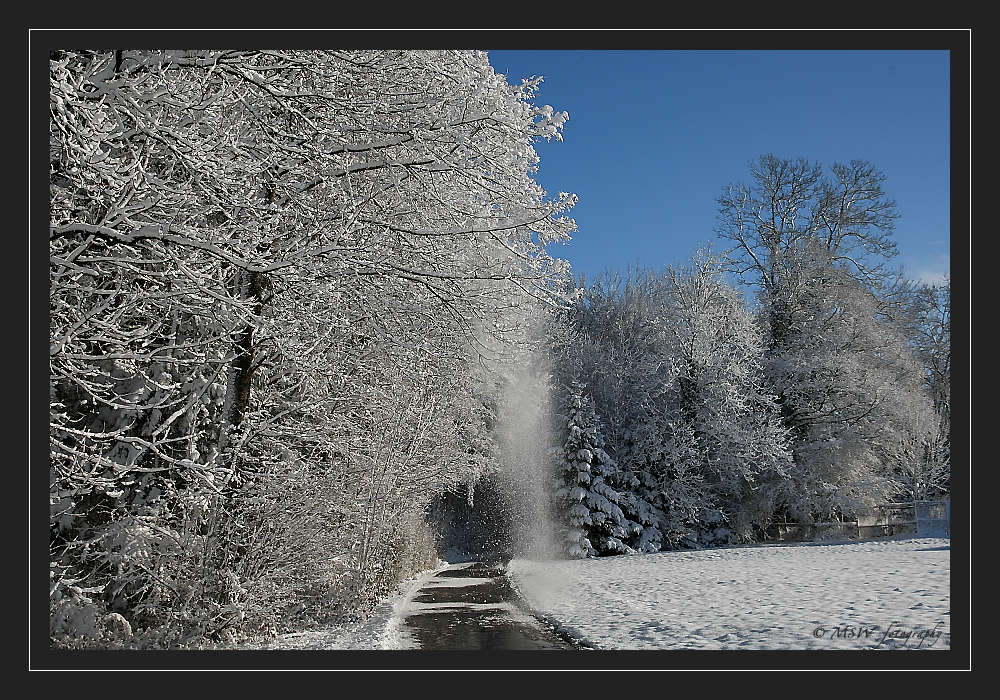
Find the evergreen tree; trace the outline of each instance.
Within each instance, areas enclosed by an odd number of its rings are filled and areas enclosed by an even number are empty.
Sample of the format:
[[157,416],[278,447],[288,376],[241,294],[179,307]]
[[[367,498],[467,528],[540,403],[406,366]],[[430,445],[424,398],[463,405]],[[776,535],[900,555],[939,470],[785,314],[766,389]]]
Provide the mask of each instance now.
[[605,451],[600,422],[589,399],[583,392],[585,385],[575,381],[567,388],[560,405],[559,418],[563,440],[562,446],[554,449],[556,468],[556,501],[563,518],[563,536],[567,553],[576,558],[629,552],[634,551],[624,543],[631,534],[637,534],[637,525],[627,519],[620,506],[621,495],[611,483],[619,474],[616,464]]
[[656,344],[658,321],[651,313],[654,309],[655,277],[647,271],[630,269],[626,279],[609,271],[588,285],[585,279],[578,280],[572,303],[562,312],[551,330],[550,339],[555,357],[553,363],[564,383],[571,386],[574,377],[586,376],[588,399],[600,420],[603,447],[616,465],[604,480],[619,492],[618,504],[631,524],[625,544],[637,552],[657,552],[663,546],[659,526],[662,513],[657,506],[656,479],[648,472],[649,462],[644,447],[635,444],[640,434],[637,426],[651,421],[662,389],[664,376]]

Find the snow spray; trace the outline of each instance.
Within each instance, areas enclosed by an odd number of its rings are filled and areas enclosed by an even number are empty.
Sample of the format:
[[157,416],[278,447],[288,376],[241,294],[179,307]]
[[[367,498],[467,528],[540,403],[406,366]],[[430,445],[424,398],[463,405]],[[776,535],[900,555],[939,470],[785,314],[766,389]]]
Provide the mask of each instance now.
[[551,451],[554,444],[551,418],[552,394],[547,367],[538,357],[526,354],[520,362],[515,363],[508,374],[504,394],[499,407],[496,435],[502,481],[509,510],[507,520],[511,525],[510,540],[513,555],[536,560],[547,560],[561,557],[556,542],[551,509],[553,470]]

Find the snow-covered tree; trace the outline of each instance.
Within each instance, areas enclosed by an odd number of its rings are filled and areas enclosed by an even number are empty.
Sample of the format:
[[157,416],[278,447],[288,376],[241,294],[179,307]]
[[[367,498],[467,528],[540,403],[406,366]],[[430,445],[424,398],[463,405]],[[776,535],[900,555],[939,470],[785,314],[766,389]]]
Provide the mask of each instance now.
[[878,503],[897,499],[902,490],[893,472],[903,467],[887,456],[902,443],[922,439],[931,405],[920,389],[920,370],[901,333],[878,317],[878,301],[873,292],[839,268],[812,263],[802,272],[805,278],[795,314],[790,314],[790,331],[769,352],[767,367],[768,381],[780,398],[785,426],[789,429],[796,463],[792,473],[797,495],[788,508],[798,519],[827,519],[866,513]]
[[585,385],[574,381],[565,390],[557,415],[558,428],[557,433],[562,439],[562,445],[554,449],[556,468],[555,496],[564,520],[564,540],[569,556],[581,557],[631,552],[625,541],[638,529],[634,523],[628,520],[619,505],[621,496],[612,484],[620,474],[616,464],[603,449],[604,442],[601,432],[601,424],[588,397],[583,393]]
[[790,463],[786,434],[780,423],[777,404],[765,385],[763,367],[764,337],[753,313],[747,306],[740,292],[724,279],[722,260],[704,249],[696,252],[687,268],[669,268],[664,275],[662,345],[672,369],[663,407],[662,490],[668,502],[667,519],[677,521],[671,530],[681,532],[683,523],[703,523],[689,536],[706,542],[755,539],[769,520],[775,500],[785,484]]
[[883,462],[893,465],[904,499],[923,499],[940,497],[949,491],[950,475],[950,283],[946,275],[943,285],[933,285],[909,280],[901,267],[896,278],[880,292],[877,299],[878,317],[884,323],[890,324],[907,342],[913,357],[906,358],[909,369],[906,381],[898,382],[898,400],[904,406],[900,412],[904,419],[897,424],[889,422],[879,447],[884,451]]
[[657,506],[656,479],[650,471],[649,446],[642,443],[642,426],[652,426],[667,377],[657,344],[658,320],[655,315],[656,280],[648,273],[630,270],[626,279],[611,271],[589,283],[581,279],[570,296],[574,301],[556,316],[550,334],[553,362],[560,381],[569,386],[576,376],[586,380],[589,397],[601,422],[605,448],[615,462],[619,473],[616,484],[621,496],[619,503],[626,516],[634,525],[626,543],[632,549],[642,552],[659,551],[662,540],[658,525],[662,514]]
[[702,250],[686,269],[670,268],[662,273],[630,269],[626,278],[610,272],[579,288],[577,302],[569,307],[551,339],[563,372],[577,372],[589,382],[588,391],[603,425],[607,451],[623,475],[619,503],[627,517],[641,527],[626,543],[638,552],[758,538],[772,514],[772,506],[786,483],[789,458],[774,399],[763,386],[763,337],[755,317],[736,288],[724,280],[721,261]]
[[278,602],[300,590],[314,609],[331,606],[352,585],[357,603],[390,587],[416,516],[436,491],[465,478],[470,468],[467,435],[481,432],[482,418],[464,404],[475,391],[478,355],[510,339],[517,306],[550,296],[567,266],[546,254],[545,245],[565,239],[575,224],[561,215],[576,199],[566,193],[550,199],[534,181],[535,139],[558,137],[567,115],[532,103],[539,79],[512,86],[476,51],[58,51],[50,59],[50,331],[52,556],[55,582],[87,575],[104,584],[104,601],[148,627],[216,638],[272,620]]
[[755,184],[726,187],[720,199],[718,235],[734,243],[727,253],[732,270],[757,287],[767,334],[766,374],[770,390],[778,396],[784,425],[790,432],[795,463],[792,473],[797,495],[785,507],[800,519],[840,517],[870,509],[876,502],[899,497],[901,488],[895,476],[902,468],[899,445],[922,441],[923,420],[905,421],[905,414],[925,411],[914,391],[914,364],[897,323],[886,315],[892,280],[883,265],[896,251],[891,239],[897,213],[881,187],[885,177],[864,160],[834,165],[828,178],[819,165],[764,156],[750,166]]
[[747,283],[756,286],[765,302],[770,342],[778,344],[793,327],[793,316],[801,299],[808,295],[808,279],[802,275],[804,261],[817,260],[838,268],[871,288],[877,287],[887,276],[883,261],[897,254],[891,237],[896,220],[895,202],[886,198],[882,186],[885,176],[866,161],[854,160],[848,165],[835,163],[831,168],[831,177],[824,177],[822,166],[800,158],[793,160],[763,154],[756,163],[749,163],[754,185],[726,185],[719,199],[717,235],[733,244],[726,252],[732,270]]
[[924,368],[924,387],[932,402],[938,429],[924,447],[924,454],[915,493],[918,499],[946,493],[950,490],[951,364],[950,341],[950,277],[946,276],[942,284],[922,284],[918,286],[912,300],[913,317],[909,325],[911,344]]

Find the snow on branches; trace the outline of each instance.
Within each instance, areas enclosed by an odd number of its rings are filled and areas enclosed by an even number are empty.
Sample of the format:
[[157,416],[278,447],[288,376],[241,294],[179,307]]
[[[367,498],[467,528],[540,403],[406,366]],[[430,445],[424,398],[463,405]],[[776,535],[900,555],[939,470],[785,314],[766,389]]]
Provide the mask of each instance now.
[[365,606],[429,553],[415,516],[437,492],[468,477],[468,440],[481,444],[486,419],[468,401],[484,389],[474,370],[477,360],[518,339],[511,315],[528,304],[554,299],[568,265],[545,252],[546,244],[566,240],[576,225],[567,215],[575,195],[548,196],[534,180],[537,138],[558,138],[569,115],[533,105],[534,82],[511,87],[477,51],[145,51],[56,51],[50,56],[50,337],[52,560],[64,577],[94,576],[106,583],[103,602],[139,627],[218,639],[252,623],[269,629],[288,596],[309,594],[315,614]]

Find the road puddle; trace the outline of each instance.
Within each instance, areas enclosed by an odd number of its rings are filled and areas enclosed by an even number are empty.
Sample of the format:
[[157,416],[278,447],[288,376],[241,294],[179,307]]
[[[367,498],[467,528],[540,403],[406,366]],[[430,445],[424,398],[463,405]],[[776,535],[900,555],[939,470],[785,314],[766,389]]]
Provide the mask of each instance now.
[[571,642],[533,616],[512,588],[499,563],[467,562],[453,565],[430,578],[410,601],[403,627],[404,634],[411,639],[414,647],[421,649],[450,650],[506,650],[577,649]]

